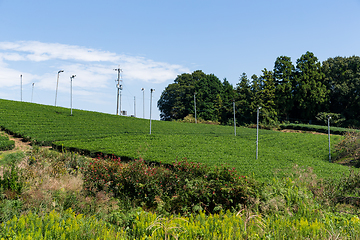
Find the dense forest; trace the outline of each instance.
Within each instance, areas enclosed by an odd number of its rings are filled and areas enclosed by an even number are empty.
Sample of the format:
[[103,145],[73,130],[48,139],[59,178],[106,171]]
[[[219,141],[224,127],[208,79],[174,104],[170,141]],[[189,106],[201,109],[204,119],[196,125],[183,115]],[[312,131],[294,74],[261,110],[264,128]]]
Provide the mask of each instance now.
[[195,115],[195,102],[198,118],[219,122],[224,125],[233,124],[233,102],[235,102],[235,108],[236,124],[241,125],[255,123],[257,108],[261,106],[261,122],[272,125],[282,122],[297,122],[319,124],[325,123],[330,114],[333,125],[347,127],[360,127],[360,56],[330,58],[321,63],[312,52],[307,52],[297,59],[295,67],[288,56],[281,56],[276,59],[273,70],[263,69],[260,77],[254,74],[249,78],[244,72],[234,88],[225,78],[222,82],[213,74],[206,74],[200,70],[195,71],[191,74],[185,73],[177,76],[173,83],[168,85],[162,93],[158,103],[162,120],[175,120],[182,119],[191,114]]

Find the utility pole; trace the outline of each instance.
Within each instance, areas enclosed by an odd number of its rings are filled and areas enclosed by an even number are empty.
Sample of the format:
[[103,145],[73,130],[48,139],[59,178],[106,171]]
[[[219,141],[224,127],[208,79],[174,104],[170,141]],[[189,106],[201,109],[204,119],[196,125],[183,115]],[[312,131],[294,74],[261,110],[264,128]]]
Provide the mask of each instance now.
[[134,117],[136,117],[136,98],[134,95]]
[[150,89],[151,93],[150,104],[150,136],[151,134],[151,120],[152,106],[152,93],[156,90],[154,89]]
[[75,79],[76,75],[72,75],[70,78],[71,82],[70,91],[70,96],[71,110],[71,117],[72,115],[72,82],[74,77]]
[[120,64],[119,67],[117,69],[113,69],[118,72],[118,76],[117,80],[114,80],[118,82],[116,86],[117,88],[117,102],[116,115],[119,115],[119,98],[120,100],[120,116],[121,114],[121,94],[122,86],[121,81],[122,83],[121,76],[122,69],[120,69]]
[[234,122],[234,134],[236,137],[236,125],[235,110],[235,100],[233,100],[233,108]]
[[20,85],[21,98],[21,103],[22,101],[22,75],[20,75],[21,87]]
[[55,101],[55,105],[56,107],[57,98],[58,86],[59,78],[59,74],[62,72],[64,72],[64,70],[59,70],[57,76],[57,81],[56,90]]
[[32,91],[31,100],[31,104],[33,101],[33,95],[34,87],[35,83],[32,83]]
[[258,135],[259,121],[259,112],[262,107],[259,106],[257,110],[257,130],[256,145],[256,159],[258,159]]
[[331,164],[331,154],[330,139],[330,121],[331,117],[332,116],[328,115],[328,135],[329,149],[329,161]]
[[144,98],[145,88],[141,88],[141,90],[143,93],[143,119],[145,119],[145,103]]
[[196,91],[194,94],[194,102],[195,116],[195,123],[197,123],[197,119],[196,108]]

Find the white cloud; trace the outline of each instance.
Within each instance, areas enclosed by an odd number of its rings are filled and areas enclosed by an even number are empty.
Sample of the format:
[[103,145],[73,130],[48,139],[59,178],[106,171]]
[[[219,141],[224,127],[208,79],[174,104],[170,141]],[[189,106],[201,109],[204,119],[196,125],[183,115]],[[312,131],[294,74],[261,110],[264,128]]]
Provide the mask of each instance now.
[[[44,43],[36,41],[19,41],[17,42],[0,42],[0,68],[1,72],[7,72],[7,76],[0,76],[0,83],[3,83],[6,79],[15,75],[19,75],[19,71],[14,70],[4,64],[4,61],[20,61],[41,62],[63,60],[69,60],[73,64],[66,64],[61,66],[68,74],[76,74],[78,79],[78,84],[85,88],[89,87],[104,87],[108,84],[109,80],[114,80],[114,73],[113,69],[120,63],[123,70],[122,76],[128,80],[149,82],[156,83],[161,83],[175,79],[178,74],[190,71],[179,65],[160,62],[156,62],[152,60],[141,57],[136,57],[124,55],[119,55],[115,53],[87,48],[79,46],[54,43]],[[40,87],[49,88],[51,84],[49,80],[54,78],[54,73],[37,73],[39,75]]]
[[21,72],[17,70],[9,68],[4,64],[0,62],[0,84],[2,88],[7,87],[11,87],[18,86],[21,84],[21,80],[20,75],[23,75],[22,79],[23,86],[24,85],[33,82],[34,80],[38,78],[38,76],[37,75],[29,74],[29,73],[25,75]]
[[25,60],[25,58],[19,54],[17,53],[0,53],[0,63],[3,60],[16,61]]
[[124,70],[124,77],[131,79],[140,79],[144,81],[157,83],[161,83],[175,78],[178,74],[189,71],[188,69],[183,67],[179,65],[170,64],[161,62],[155,62],[151,60],[140,57],[124,57],[124,62],[123,66]]
[[12,51],[22,53],[25,55],[25,58],[31,61],[45,61],[53,59],[70,60],[74,60],[87,62],[98,61],[107,61],[111,62],[115,61],[119,61],[119,57],[115,53],[105,52],[78,46],[67,45],[63,44],[55,43],[45,43],[34,41],[20,41],[18,42],[0,42],[0,50]]

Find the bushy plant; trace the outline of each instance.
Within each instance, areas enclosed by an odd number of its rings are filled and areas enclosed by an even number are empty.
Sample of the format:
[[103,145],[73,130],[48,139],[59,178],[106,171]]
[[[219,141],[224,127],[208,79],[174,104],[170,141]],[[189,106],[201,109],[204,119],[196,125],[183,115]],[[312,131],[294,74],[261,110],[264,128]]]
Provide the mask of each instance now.
[[118,209],[116,200],[112,198],[112,194],[109,194],[103,191],[97,191],[90,197],[83,189],[83,182],[82,175],[79,170],[81,166],[86,165],[87,158],[78,155],[70,152],[61,153],[44,149],[35,146],[28,154],[28,159],[27,164],[23,164],[23,169],[24,175],[23,181],[25,186],[21,198],[23,202],[23,211],[33,210],[41,214],[46,214],[53,210],[62,212],[71,207],[77,213],[92,215],[106,219],[110,211]]
[[4,134],[3,135],[0,131],[0,151],[2,151],[11,150],[15,148],[15,141],[11,140],[9,140],[9,137]]
[[[201,119],[203,118],[197,117],[196,122],[197,123],[202,124],[219,125],[220,125],[220,122],[216,121],[206,120]],[[195,117],[192,115],[194,114],[190,114],[188,115],[182,119],[175,120],[178,122],[193,123],[195,123]]]
[[149,209],[155,209],[159,211],[164,211],[184,213],[196,211],[200,210],[204,210],[210,213],[226,209],[235,208],[240,205],[249,203],[250,199],[256,198],[255,181],[244,176],[240,176],[235,170],[224,166],[212,168],[200,163],[192,163],[185,160],[166,165],[161,164],[157,165],[146,164],[142,159],[136,160],[126,163],[121,162],[120,158],[112,158],[108,159],[98,158],[90,162],[88,166],[83,169],[84,179],[84,187],[89,193],[94,194],[98,191],[105,191],[110,192],[121,199],[130,198],[136,206],[143,206]]
[[344,139],[335,146],[335,162],[339,162],[344,164],[353,166],[358,167],[360,167],[360,134],[356,132],[347,132]]
[[6,198],[10,199],[14,199],[15,198],[20,194],[22,190],[24,185],[22,179],[22,173],[21,168],[17,167],[15,163],[13,163],[9,166],[7,166],[3,167],[3,176],[0,176],[0,188],[2,192],[4,192]]

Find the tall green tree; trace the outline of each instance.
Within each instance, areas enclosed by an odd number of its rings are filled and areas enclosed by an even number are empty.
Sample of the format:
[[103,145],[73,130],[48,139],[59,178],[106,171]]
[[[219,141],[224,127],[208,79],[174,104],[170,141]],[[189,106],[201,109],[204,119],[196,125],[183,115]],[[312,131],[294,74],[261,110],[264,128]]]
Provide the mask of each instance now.
[[323,71],[325,75],[325,79],[328,85],[330,92],[329,111],[335,113],[343,115],[346,119],[347,125],[355,125],[360,126],[360,111],[359,113],[360,105],[360,57],[356,56],[350,57],[340,57],[330,58],[323,62]]
[[182,119],[189,114],[195,114],[194,103],[194,95],[196,92],[196,97],[197,115],[205,120],[218,121],[220,116],[220,107],[222,103],[221,95],[222,97],[223,87],[221,81],[213,74],[204,74],[200,69],[190,74],[185,73],[180,75],[175,79],[173,84],[168,85],[162,93],[157,105],[161,113],[160,116],[162,120]]
[[304,54],[297,60],[295,77],[294,98],[295,101],[294,104],[295,105],[293,114],[297,117],[301,118],[304,120],[310,120],[315,119],[316,114],[326,107],[328,101],[329,91],[325,83],[325,74],[322,72],[321,65],[316,56],[312,53],[308,51]]
[[233,124],[233,101],[235,98],[235,91],[233,86],[228,82],[226,78],[223,80],[222,87],[223,89],[221,98],[222,100],[222,104],[220,107],[220,111],[221,115],[219,121],[223,124]]
[[185,74],[178,75],[174,82],[174,83],[168,85],[162,93],[160,98],[157,104],[160,110],[160,118],[163,120],[181,119],[189,114],[193,113],[193,106],[192,108],[193,100],[193,95],[195,91],[195,85],[196,79],[193,78],[192,74],[183,73]]
[[242,74],[236,86],[235,91],[235,99],[236,115],[236,119],[237,123],[241,125],[241,124],[250,123],[251,121],[251,107],[252,93],[251,88],[250,81],[247,76],[246,73],[242,73]]
[[221,81],[213,74],[209,74],[204,76],[204,77],[197,81],[195,85],[197,104],[196,104],[198,112],[199,117],[205,120],[218,121],[220,114],[220,106],[222,105],[221,101],[222,90],[223,90]]
[[275,108],[275,82],[274,73],[271,71],[269,71],[265,68],[266,69],[262,70],[262,75],[258,78],[260,78],[263,85],[260,94],[262,102],[262,105],[259,105],[263,108],[261,110],[263,114],[263,119],[262,121],[268,124],[274,124],[277,120],[277,112]]
[[251,121],[252,123],[256,122],[256,115],[258,107],[264,105],[262,93],[264,85],[264,79],[254,74],[251,77],[251,92],[250,109],[250,113]]
[[276,59],[274,66],[275,91],[275,103],[277,112],[279,116],[288,121],[292,108],[294,107],[294,96],[293,92],[294,80],[294,74],[295,68],[291,61],[291,58],[286,56],[281,56]]

